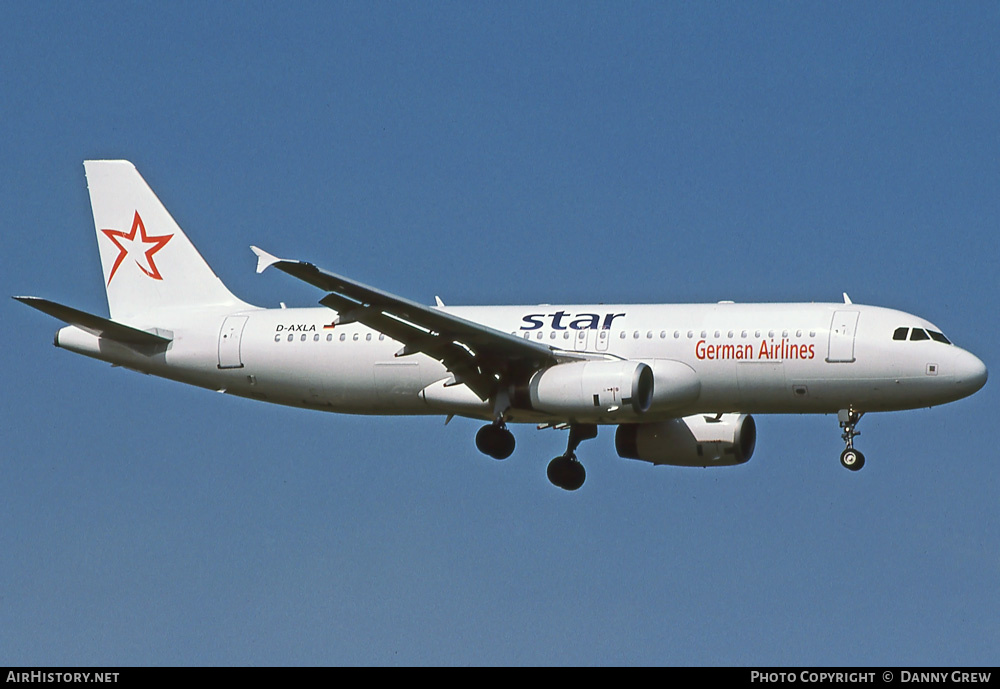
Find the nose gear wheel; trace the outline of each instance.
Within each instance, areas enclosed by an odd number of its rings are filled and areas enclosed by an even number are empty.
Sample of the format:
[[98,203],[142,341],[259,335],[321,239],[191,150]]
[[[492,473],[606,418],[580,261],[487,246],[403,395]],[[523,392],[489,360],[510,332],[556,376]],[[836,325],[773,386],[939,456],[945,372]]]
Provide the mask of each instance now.
[[863,453],[855,449],[853,444],[854,438],[861,434],[855,429],[864,412],[855,411],[852,407],[838,412],[839,425],[843,430],[842,437],[846,446],[840,457],[841,465],[852,471],[858,471],[865,465],[865,459]]

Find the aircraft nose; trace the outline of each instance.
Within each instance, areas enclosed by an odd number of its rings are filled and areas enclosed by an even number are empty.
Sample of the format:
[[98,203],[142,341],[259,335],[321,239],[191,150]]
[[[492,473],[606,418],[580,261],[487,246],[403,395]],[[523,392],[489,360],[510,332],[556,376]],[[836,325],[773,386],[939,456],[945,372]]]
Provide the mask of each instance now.
[[965,395],[971,395],[983,387],[987,381],[988,373],[985,365],[977,356],[963,350],[955,368],[955,379]]

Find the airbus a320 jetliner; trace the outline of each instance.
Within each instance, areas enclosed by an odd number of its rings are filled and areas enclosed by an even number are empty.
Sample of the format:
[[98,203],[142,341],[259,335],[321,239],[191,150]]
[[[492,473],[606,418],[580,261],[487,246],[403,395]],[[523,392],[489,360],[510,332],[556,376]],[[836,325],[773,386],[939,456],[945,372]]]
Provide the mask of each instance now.
[[428,307],[295,260],[281,259],[255,247],[258,273],[271,266],[326,292],[316,308],[262,309],[239,300],[222,284],[130,161],[87,161],[85,165],[110,314],[109,319],[36,297],[14,298],[69,324],[56,333],[55,346],[131,369],[227,393],[281,404],[342,413],[459,415],[489,421],[476,436],[478,450],[499,460],[512,455],[515,442],[508,423],[529,423],[570,430],[566,451],[548,464],[548,478],[557,486],[572,491],[582,486],[586,474],[575,453],[580,442],[596,436],[598,425],[615,425],[618,455],[657,464],[706,467],[741,464],[751,458],[757,437],[752,413],[837,413],[845,446],[840,462],[851,471],[862,468],[865,456],[853,446],[863,413],[927,407],[961,399],[981,389],[988,370],[976,356],[952,344],[935,325],[919,317],[891,309],[845,303],[775,304],[516,306]]

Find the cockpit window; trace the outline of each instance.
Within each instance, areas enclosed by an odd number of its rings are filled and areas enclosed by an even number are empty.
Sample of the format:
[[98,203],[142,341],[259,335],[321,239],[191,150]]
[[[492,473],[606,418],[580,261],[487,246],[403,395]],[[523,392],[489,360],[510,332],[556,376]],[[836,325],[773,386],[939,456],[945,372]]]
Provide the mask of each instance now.
[[927,329],[915,328],[911,329],[907,327],[897,327],[893,333],[893,340],[898,341],[904,341],[908,339],[911,341],[925,341],[929,339],[945,344],[951,345],[950,340],[940,332]]

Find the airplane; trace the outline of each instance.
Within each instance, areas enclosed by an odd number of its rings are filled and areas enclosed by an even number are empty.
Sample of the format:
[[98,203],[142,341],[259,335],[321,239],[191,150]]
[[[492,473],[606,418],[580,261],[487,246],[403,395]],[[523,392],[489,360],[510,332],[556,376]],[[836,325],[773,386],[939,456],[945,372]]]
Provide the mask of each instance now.
[[752,458],[756,442],[755,414],[837,414],[844,444],[840,464],[856,472],[866,459],[854,445],[857,424],[865,413],[928,407],[959,400],[983,388],[988,374],[982,360],[953,344],[938,327],[920,317],[892,309],[854,304],[845,292],[842,303],[674,304],[490,306],[427,306],[297,260],[282,259],[254,246],[258,273],[272,267],[324,291],[318,307],[266,309],[236,298],[208,265],[130,161],[101,159],[84,162],[110,315],[109,319],[38,297],[18,296],[13,298],[67,323],[56,333],[54,346],[123,367],[229,394],[295,407],[352,414],[460,416],[487,421],[475,436],[478,450],[498,460],[511,456],[516,443],[508,424],[527,423],[569,431],[566,451],[547,464],[548,479],[569,492],[581,488],[587,473],[575,453],[580,443],[597,435],[598,425],[616,426],[617,455],[658,465],[700,467],[739,465]]

